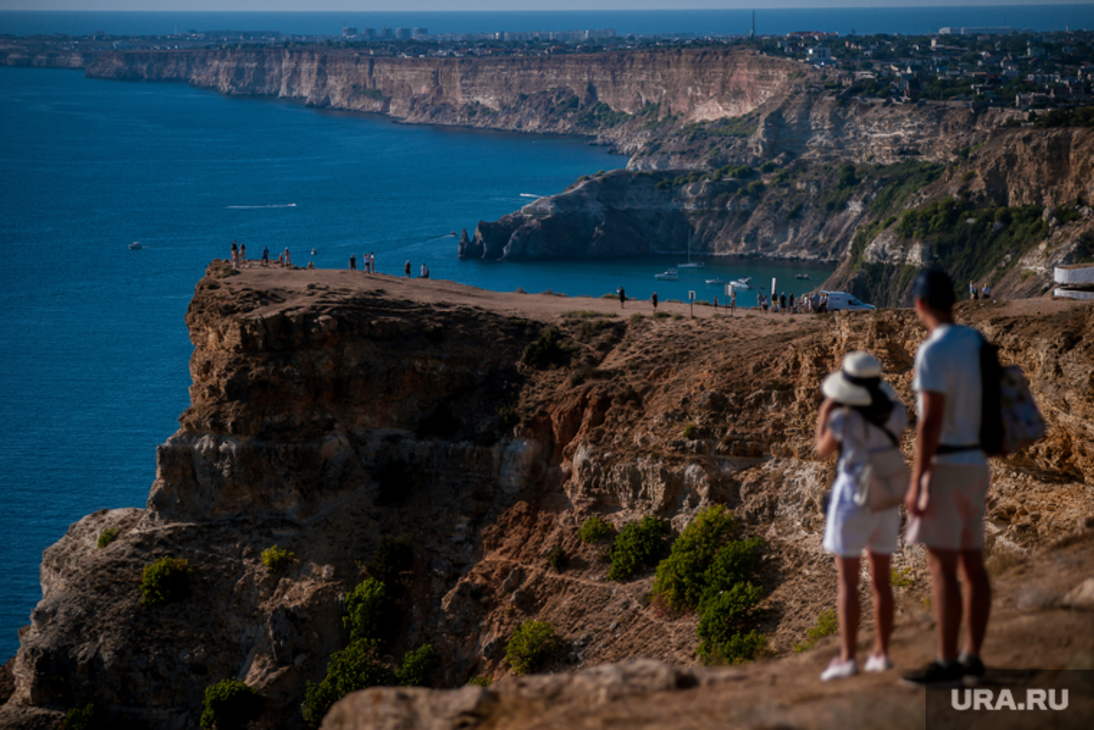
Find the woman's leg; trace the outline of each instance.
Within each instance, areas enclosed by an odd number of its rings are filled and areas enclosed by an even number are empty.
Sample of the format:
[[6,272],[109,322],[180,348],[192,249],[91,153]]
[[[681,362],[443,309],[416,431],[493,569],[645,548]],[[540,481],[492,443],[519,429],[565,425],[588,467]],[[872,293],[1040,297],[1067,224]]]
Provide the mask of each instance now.
[[855,658],[858,630],[860,619],[860,608],[858,592],[860,561],[858,557],[851,558],[836,556],[838,579],[837,611],[841,640],[841,661],[846,662]]
[[868,552],[868,560],[872,586],[876,634],[873,655],[878,656],[888,656],[889,642],[893,628],[894,605],[890,579],[891,555]]

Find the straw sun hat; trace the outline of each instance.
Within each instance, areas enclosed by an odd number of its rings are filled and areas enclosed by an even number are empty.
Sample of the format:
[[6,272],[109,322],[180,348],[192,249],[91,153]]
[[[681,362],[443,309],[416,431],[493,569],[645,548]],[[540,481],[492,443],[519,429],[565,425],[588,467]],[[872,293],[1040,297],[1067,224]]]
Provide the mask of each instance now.
[[[866,386],[880,380],[882,370],[880,362],[870,354],[863,352],[851,352],[845,356],[841,370],[831,373],[824,381],[821,388],[824,395],[841,404],[853,406],[869,406],[872,402],[871,394]],[[888,383],[880,381],[880,388],[892,401],[897,396]]]

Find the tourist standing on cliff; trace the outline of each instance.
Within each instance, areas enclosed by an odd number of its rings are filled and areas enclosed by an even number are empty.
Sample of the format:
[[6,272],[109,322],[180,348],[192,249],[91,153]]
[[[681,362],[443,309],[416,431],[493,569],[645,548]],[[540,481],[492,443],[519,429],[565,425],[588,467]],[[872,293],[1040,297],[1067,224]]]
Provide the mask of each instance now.
[[981,298],[986,301],[990,299],[991,291],[991,287],[986,281],[981,292]]
[[625,291],[623,287],[619,287],[617,291],[618,291],[619,300],[621,305],[621,309],[625,308],[625,304],[626,298]]
[[292,266],[290,252],[287,246],[283,251],[284,259],[284,266],[289,267],[287,266]]
[[869,452],[899,443],[899,435],[907,425],[907,413],[890,386],[881,379],[881,365],[873,356],[863,352],[851,352],[844,358],[842,368],[826,377],[821,389],[826,398],[820,408],[815,435],[816,451],[823,458],[838,452],[837,474],[828,503],[823,548],[835,556],[838,578],[837,607],[840,632],[840,655],[831,661],[821,675],[822,682],[858,674],[856,657],[857,635],[860,621],[859,584],[861,553],[866,549],[872,588],[876,635],[873,650],[862,667],[868,672],[881,672],[893,667],[887,652],[893,625],[893,599],[890,581],[891,555],[897,550],[900,519],[899,505],[876,513],[855,503],[859,475],[865,466]]
[[657,311],[658,301],[658,296],[657,292],[653,292],[651,299],[652,307],[655,313]]
[[406,260],[404,267],[405,277],[410,278],[411,276],[412,267],[410,260]]
[[238,269],[239,259],[239,254],[237,244],[235,240],[233,240],[231,246],[231,260],[233,269]]
[[354,254],[351,254],[349,261],[349,267],[351,271],[356,271],[356,259]]
[[736,295],[736,289],[731,286],[730,289],[730,304],[731,314],[735,313]]
[[[930,333],[916,352],[912,388],[917,392],[919,417],[916,428],[916,451],[905,503],[909,516],[906,540],[926,546],[937,632],[936,658],[923,669],[904,675],[904,682],[917,686],[944,685],[965,681],[976,682],[984,676],[984,667],[979,655],[989,621],[992,588],[983,561],[985,499],[990,485],[990,472],[986,456],[979,446],[982,402],[982,382],[979,363],[983,337],[974,329],[954,324],[952,312],[955,296],[951,277],[939,270],[925,270],[917,276],[913,288],[916,316]],[[966,630],[962,652],[958,654],[958,634],[963,619]]]
[[423,262],[421,265],[419,278],[428,279],[429,277],[429,270],[426,264]]
[[262,257],[262,266],[268,266],[269,262],[269,251],[268,246],[264,246]]
[[969,288],[970,300],[978,300],[978,287],[974,281],[969,281]]
[[240,259],[241,263],[245,263],[247,261],[246,248],[246,244],[242,244],[240,247]]
[[373,274],[375,273],[375,255],[373,251],[368,254],[368,273]]

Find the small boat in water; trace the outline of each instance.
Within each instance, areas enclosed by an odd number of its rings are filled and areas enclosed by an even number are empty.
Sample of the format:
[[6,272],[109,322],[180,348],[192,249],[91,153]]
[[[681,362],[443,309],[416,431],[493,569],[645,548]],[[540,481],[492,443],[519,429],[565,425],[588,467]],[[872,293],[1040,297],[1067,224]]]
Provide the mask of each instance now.
[[801,280],[808,280],[810,279],[810,275],[806,273],[804,273],[796,275],[796,279]]
[[709,285],[721,285],[725,284],[725,280],[715,277],[717,278],[705,279],[705,283]]
[[729,282],[736,289],[751,289],[751,277],[745,277]]
[[689,231],[687,245],[687,262],[678,264],[678,268],[699,269],[705,268],[705,262],[692,262],[690,252],[691,234]]
[[669,269],[664,272],[654,275],[654,279],[669,281],[674,281],[678,280],[678,273],[676,269]]
[[142,244],[138,241],[134,241],[127,247],[131,250],[138,250],[143,248]]

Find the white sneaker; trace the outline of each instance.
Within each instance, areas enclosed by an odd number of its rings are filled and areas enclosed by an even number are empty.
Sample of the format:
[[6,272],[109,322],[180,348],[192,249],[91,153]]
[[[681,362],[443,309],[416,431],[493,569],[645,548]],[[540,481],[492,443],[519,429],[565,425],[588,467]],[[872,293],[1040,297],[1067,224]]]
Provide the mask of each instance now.
[[829,664],[820,676],[821,681],[827,681],[845,678],[853,676],[858,673],[857,662],[853,659],[843,662],[836,656]]
[[893,667],[893,664],[887,655],[869,655],[864,666],[864,671],[868,673],[875,673],[887,671]]

